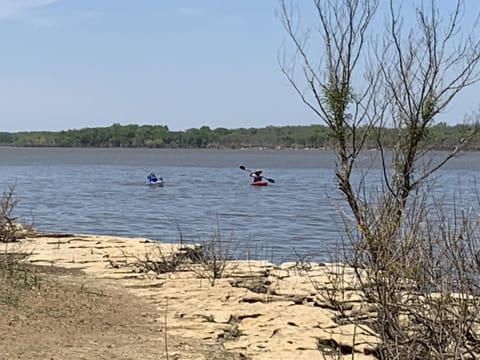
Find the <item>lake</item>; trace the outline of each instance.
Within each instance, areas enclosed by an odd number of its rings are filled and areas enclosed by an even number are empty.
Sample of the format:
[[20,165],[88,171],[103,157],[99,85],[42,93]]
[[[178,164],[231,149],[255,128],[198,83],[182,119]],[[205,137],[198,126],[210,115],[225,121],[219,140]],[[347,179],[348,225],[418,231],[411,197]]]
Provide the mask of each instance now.
[[[345,207],[342,196],[335,186],[335,155],[331,152],[319,151],[140,149],[32,148],[18,148],[0,147],[0,187],[3,191],[13,184],[19,201],[15,213],[23,223],[32,223],[40,231],[144,237],[165,242],[205,242],[215,237],[231,245],[231,251],[238,257],[262,258],[277,262],[297,259],[299,255],[318,260],[329,260],[342,241],[342,223],[337,207]],[[464,153],[450,162],[438,173],[434,190],[436,196],[446,198],[446,204],[461,201],[467,208],[478,208],[478,185],[475,181],[480,178],[480,153]],[[249,172],[239,169],[240,164],[252,169],[262,168],[265,176],[274,179],[275,183],[265,187],[250,186]],[[145,186],[145,179],[150,170],[165,179],[165,188],[152,188]],[[368,176],[373,187],[378,181],[380,171],[374,166]],[[359,161],[367,168],[376,152],[370,152]]]

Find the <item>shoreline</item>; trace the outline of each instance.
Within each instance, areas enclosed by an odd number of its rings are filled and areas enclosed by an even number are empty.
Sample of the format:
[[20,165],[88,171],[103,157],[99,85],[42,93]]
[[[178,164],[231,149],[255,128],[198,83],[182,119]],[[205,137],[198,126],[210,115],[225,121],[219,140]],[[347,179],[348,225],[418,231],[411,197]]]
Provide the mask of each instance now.
[[[267,261],[247,260],[221,262],[222,270],[221,276],[212,276],[214,270],[201,264],[193,264],[176,267],[173,272],[158,273],[143,266],[147,264],[165,264],[172,254],[186,253],[178,244],[165,244],[147,239],[85,234],[37,234],[9,244],[10,251],[19,251],[29,254],[27,259],[31,264],[81,270],[89,279],[101,279],[155,306],[157,310],[155,322],[165,324],[164,329],[168,335],[190,339],[214,346],[222,346],[226,351],[239,354],[240,358],[251,359],[263,359],[318,358],[324,354],[331,354],[340,348],[344,356],[352,356],[352,348],[356,359],[375,359],[372,354],[378,340],[350,324],[338,323],[336,314],[326,299],[319,295],[314,284],[328,286],[332,272],[338,270],[339,264],[310,263],[302,264],[292,262],[275,265]],[[353,311],[357,311],[363,306],[353,290],[347,300]],[[308,275],[303,267],[308,265]]]

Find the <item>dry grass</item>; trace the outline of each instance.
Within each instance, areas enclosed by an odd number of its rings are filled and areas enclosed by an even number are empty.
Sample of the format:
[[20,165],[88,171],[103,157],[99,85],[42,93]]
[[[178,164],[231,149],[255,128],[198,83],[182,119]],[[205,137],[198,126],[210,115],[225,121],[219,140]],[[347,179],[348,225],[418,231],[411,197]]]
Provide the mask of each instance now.
[[[17,264],[15,271],[16,276],[0,276],[0,360],[15,359],[29,360],[46,359],[143,359],[190,359],[184,354],[211,359],[238,359],[238,355],[227,353],[218,346],[208,346],[195,340],[172,337],[165,334],[165,325],[162,319],[162,310],[146,303],[124,289],[116,288],[113,283],[87,277],[79,271],[75,271],[54,267],[39,267]],[[164,343],[167,338],[168,346]]]

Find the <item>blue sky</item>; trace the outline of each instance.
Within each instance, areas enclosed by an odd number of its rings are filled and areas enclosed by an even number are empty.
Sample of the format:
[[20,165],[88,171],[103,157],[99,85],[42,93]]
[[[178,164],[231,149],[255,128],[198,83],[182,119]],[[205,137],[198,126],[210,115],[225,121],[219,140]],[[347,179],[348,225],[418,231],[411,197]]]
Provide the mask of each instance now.
[[[320,122],[301,102],[280,71],[276,56],[286,35],[275,13],[279,6],[276,0],[0,0],[0,131],[51,130],[107,126],[114,123],[167,125],[172,131],[204,126],[234,128],[314,124]],[[478,87],[466,93],[447,114],[448,118],[461,119],[464,112],[475,109],[478,103]]]

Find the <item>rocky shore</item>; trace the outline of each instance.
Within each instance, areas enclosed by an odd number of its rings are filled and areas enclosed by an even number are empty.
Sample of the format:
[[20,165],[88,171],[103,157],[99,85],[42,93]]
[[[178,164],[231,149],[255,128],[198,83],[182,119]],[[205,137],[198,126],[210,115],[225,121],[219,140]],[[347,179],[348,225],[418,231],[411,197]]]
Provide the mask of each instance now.
[[[71,234],[36,234],[9,245],[9,251],[20,251],[26,253],[28,261],[34,264],[81,270],[85,275],[85,283],[101,281],[136,296],[143,301],[155,306],[156,312],[149,321],[155,324],[159,337],[170,336],[209,346],[219,346],[239,359],[352,359],[352,354],[356,360],[372,359],[377,340],[367,328],[359,328],[339,316],[328,298],[318,289],[328,289],[334,274],[340,269],[347,277],[351,270],[339,264],[301,263],[287,263],[276,265],[263,260],[225,261],[219,258],[215,268],[193,261],[186,265],[175,264],[169,273],[166,266],[178,259],[178,254],[192,256],[192,252],[182,248],[177,244],[163,244],[143,238],[123,238],[119,237]],[[184,348],[158,349],[159,358],[180,359],[209,359],[205,355],[186,345]],[[341,301],[351,314],[364,310],[360,297],[352,290],[343,293]]]

